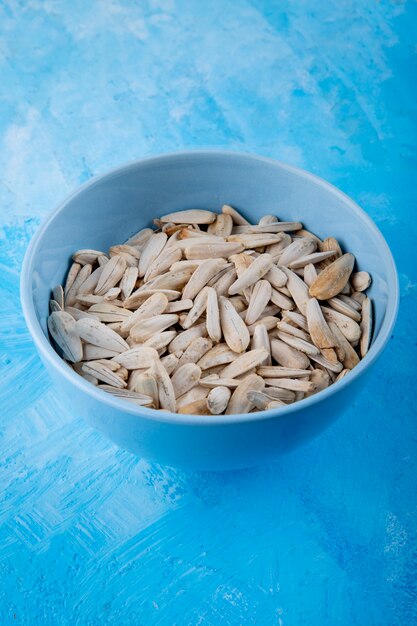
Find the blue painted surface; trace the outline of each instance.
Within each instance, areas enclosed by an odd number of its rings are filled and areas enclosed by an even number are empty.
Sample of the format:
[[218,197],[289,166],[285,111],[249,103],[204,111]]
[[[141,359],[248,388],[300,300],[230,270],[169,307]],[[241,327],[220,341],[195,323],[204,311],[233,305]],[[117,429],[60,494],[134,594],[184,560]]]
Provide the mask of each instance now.
[[[262,0],[202,3],[168,0],[141,2],[1,2],[0,6],[0,138],[1,388],[0,623],[35,625],[160,624],[365,625],[417,623],[416,550],[416,392],[410,375],[415,363],[416,268],[414,260],[416,187],[415,169],[417,109],[412,81],[416,68],[415,38],[416,6],[413,2],[331,2],[320,5]],[[19,311],[18,278],[23,252],[37,224],[68,192],[95,173],[142,155],[201,145],[257,152],[312,170],[345,190],[367,210],[391,244],[400,272],[402,296],[399,320],[392,340],[367,387],[346,416],[313,443],[269,467],[229,474],[186,474],[149,465],[117,449],[87,427],[55,393],[35,353]]]

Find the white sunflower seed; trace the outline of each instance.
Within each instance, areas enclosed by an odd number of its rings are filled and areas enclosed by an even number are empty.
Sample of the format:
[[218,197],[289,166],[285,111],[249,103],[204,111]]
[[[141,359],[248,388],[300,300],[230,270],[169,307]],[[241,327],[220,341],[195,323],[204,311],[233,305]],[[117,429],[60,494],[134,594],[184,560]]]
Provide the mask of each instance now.
[[353,288],[356,292],[362,292],[366,290],[370,286],[371,282],[371,278],[368,272],[361,271],[359,272],[353,273],[350,280]]
[[225,238],[232,233],[233,225],[233,221],[232,216],[224,213],[216,215],[216,220],[209,225],[207,231],[209,234]]
[[127,267],[121,279],[120,283],[120,287],[123,298],[124,299],[128,298],[134,290],[136,282],[138,278],[138,267]]
[[222,333],[220,321],[220,316],[217,293],[215,289],[211,287],[206,287],[207,291],[206,314],[206,323],[207,331],[208,335],[213,342],[217,342],[221,341]]
[[154,376],[158,386],[158,392],[159,404],[162,409],[165,409],[171,412],[175,412],[176,406],[175,394],[171,379],[165,368],[158,359],[154,359],[149,372]]
[[265,349],[268,354],[262,362],[263,365],[271,365],[271,353],[270,340],[268,334],[267,328],[264,324],[260,324],[256,326],[253,332],[251,343],[252,350]]
[[178,368],[173,374],[171,379],[176,398],[181,396],[198,384],[201,376],[201,368],[194,363],[186,363]]
[[65,294],[65,301],[67,306],[71,306],[75,304],[77,295],[81,286],[86,279],[91,275],[92,270],[92,266],[89,264],[85,264],[80,270],[77,274],[74,281],[69,289]]
[[246,312],[245,321],[247,325],[253,324],[262,314],[271,297],[272,290],[271,285],[267,280],[261,280],[256,283],[252,291],[247,311]]
[[160,219],[162,223],[170,222],[174,224],[210,224],[216,220],[217,214],[207,210],[195,209],[190,210],[185,210],[172,213],[166,215],[161,217]]
[[168,304],[168,300],[165,294],[157,292],[153,294],[141,304],[137,310],[133,313],[128,312],[128,317],[123,320],[121,328],[124,331],[130,331],[135,324],[143,320],[152,318],[165,312]]
[[188,363],[199,363],[200,359],[212,348],[213,344],[210,338],[204,337],[198,337],[193,339],[181,356],[178,363],[178,367]]
[[223,259],[216,258],[212,259],[208,259],[206,262],[195,269],[183,291],[182,299],[194,299],[197,295],[217,273],[225,267],[225,262]]
[[229,295],[233,295],[238,293],[251,286],[261,279],[272,267],[272,257],[268,254],[260,254],[238,278],[231,286],[228,291]]
[[346,253],[334,261],[324,269],[320,273],[312,284],[309,289],[310,296],[322,300],[326,300],[335,296],[340,293],[347,283],[351,274],[355,260],[355,258],[351,253]]
[[367,354],[370,344],[372,329],[372,310],[371,301],[369,298],[365,298],[362,305],[362,319],[360,327],[361,332],[360,345],[360,352],[362,358]]
[[250,340],[250,335],[246,325],[234,308],[232,304],[224,296],[220,296],[219,301],[220,318],[222,331],[225,341],[231,350],[238,353],[245,351],[249,344]]
[[226,414],[248,413],[255,406],[248,396],[248,391],[263,391],[265,384],[262,378],[255,374],[251,374],[246,377],[238,386],[233,393],[230,399],[226,410]]
[[100,347],[120,353],[128,349],[128,345],[124,339],[118,335],[118,334],[96,319],[92,318],[82,318],[76,321],[76,331],[80,338],[87,342]]
[[143,342],[152,337],[154,334],[159,333],[178,323],[179,318],[177,314],[160,314],[148,319],[144,319],[137,321],[130,330],[131,337],[136,341]]
[[143,277],[147,271],[150,266],[160,254],[167,242],[168,238],[166,233],[159,233],[153,234],[148,240],[142,252],[141,256],[139,260],[139,277]]
[[94,291],[95,295],[104,295],[108,290],[117,285],[124,273],[126,268],[126,262],[124,258],[120,256],[113,256],[103,268],[98,280],[97,285]]
[[48,329],[52,337],[56,343],[61,349],[65,357],[72,362],[77,362],[82,360],[83,356],[83,349],[81,341],[76,331],[76,322],[71,315],[64,311],[57,311],[51,313],[48,318]]
[[81,264],[77,263],[72,263],[72,264],[68,272],[64,288],[64,291],[65,297],[72,286],[76,277],[81,269]]
[[277,339],[271,339],[271,352],[273,357],[278,364],[284,367],[299,369],[307,369],[309,365],[309,359],[306,354],[292,347],[285,342]]
[[361,335],[361,331],[358,323],[349,317],[336,311],[333,309],[322,306],[321,309],[325,318],[327,322],[333,322],[339,327],[341,331],[349,342],[352,343],[359,341]]
[[187,260],[200,259],[209,259],[211,258],[216,259],[221,257],[223,258],[227,258],[234,254],[242,252],[244,248],[243,244],[234,242],[222,242],[220,243],[215,242],[203,243],[191,246],[185,248],[184,253]]
[[315,298],[311,298],[308,302],[306,312],[308,327],[311,338],[315,346],[316,346],[320,349],[327,348],[332,348],[337,345],[337,341],[333,335],[325,319],[322,311],[318,302]]
[[222,372],[222,377],[227,378],[237,378],[245,374],[251,370],[259,366],[268,356],[268,351],[263,348],[259,349],[251,350],[236,358],[233,362],[226,366]]
[[173,353],[180,351],[184,352],[186,350],[193,340],[199,337],[206,337],[207,331],[205,322],[194,326],[187,330],[183,332],[178,334],[168,346],[168,352]]
[[318,244],[313,240],[308,238],[300,238],[295,240],[283,250],[280,256],[279,262],[281,266],[289,266],[295,261],[308,255],[314,252]]
[[209,410],[211,414],[215,415],[219,415],[223,413],[226,409],[231,395],[231,391],[226,387],[220,386],[212,389],[209,393],[207,397],[207,405]]

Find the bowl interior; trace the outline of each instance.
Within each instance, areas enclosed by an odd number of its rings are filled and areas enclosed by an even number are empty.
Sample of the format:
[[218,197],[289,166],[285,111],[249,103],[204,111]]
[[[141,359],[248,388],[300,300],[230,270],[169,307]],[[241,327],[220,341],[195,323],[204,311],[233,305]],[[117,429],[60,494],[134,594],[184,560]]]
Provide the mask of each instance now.
[[73,194],[52,216],[40,232],[31,251],[27,273],[28,279],[32,284],[33,302],[36,315],[47,337],[46,323],[50,290],[56,284],[63,283],[73,251],[83,248],[94,248],[106,251],[110,246],[124,241],[137,230],[151,224],[153,218],[173,210],[192,208],[205,208],[219,211],[223,203],[231,204],[255,224],[263,214],[275,214],[282,220],[300,220],[305,227],[320,237],[335,236],[345,251],[353,252],[357,259],[357,267],[370,272],[373,280],[369,293],[373,301],[374,315],[374,343],[386,319],[395,317],[396,301],[396,275],[393,261],[383,237],[368,217],[345,195],[323,181],[307,173],[267,159],[232,153],[200,152],[169,155],[139,162],[119,169],[89,183]]

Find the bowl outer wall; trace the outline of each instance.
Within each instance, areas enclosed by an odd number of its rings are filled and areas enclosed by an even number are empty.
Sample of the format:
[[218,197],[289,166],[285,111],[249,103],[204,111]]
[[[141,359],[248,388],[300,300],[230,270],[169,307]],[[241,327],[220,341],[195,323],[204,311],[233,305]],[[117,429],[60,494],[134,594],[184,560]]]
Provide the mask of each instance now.
[[[166,155],[136,162],[89,181],[62,203],[35,235],[25,256],[21,280],[21,297],[25,318],[40,354],[56,382],[79,390],[87,407],[87,396],[96,406],[94,422],[98,425],[105,406],[117,415],[141,416],[150,429],[165,423],[174,428],[178,457],[178,464],[184,464],[184,450],[178,441],[182,426],[214,427],[218,432],[225,423],[236,429],[248,421],[269,439],[269,426],[261,426],[262,422],[290,420],[289,426],[276,437],[292,441],[291,448],[303,439],[297,420],[302,420],[301,413],[320,404],[323,411],[325,400],[335,394],[342,399],[342,391],[348,387],[351,398],[356,380],[378,357],[390,336],[398,308],[398,279],[391,253],[379,230],[365,213],[343,193],[315,176],[269,159],[239,153],[201,151]],[[105,249],[150,223],[152,216],[183,208],[220,208],[224,201],[232,204],[256,221],[263,213],[275,213],[282,219],[300,219],[314,232],[321,236],[334,235],[360,259],[360,269],[370,269],[373,276],[371,296],[375,305],[376,333],[370,352],[348,377],[319,394],[281,410],[233,416],[183,416],[157,412],[127,403],[96,389],[73,372],[53,350],[46,335],[46,318],[50,286],[62,281],[72,252],[77,248],[94,246]],[[103,417],[102,429],[111,438],[120,441],[118,434],[113,433],[108,419]],[[132,445],[121,444],[139,453],[143,447],[139,440]],[[332,401],[331,421],[337,414],[339,402]],[[284,442],[275,441],[277,453],[289,447]],[[213,463],[217,463],[220,452],[213,450]],[[218,451],[223,448],[219,434]],[[85,413],[81,401],[79,411]],[[150,449],[146,454],[155,458]],[[322,430],[317,423],[316,433]]]

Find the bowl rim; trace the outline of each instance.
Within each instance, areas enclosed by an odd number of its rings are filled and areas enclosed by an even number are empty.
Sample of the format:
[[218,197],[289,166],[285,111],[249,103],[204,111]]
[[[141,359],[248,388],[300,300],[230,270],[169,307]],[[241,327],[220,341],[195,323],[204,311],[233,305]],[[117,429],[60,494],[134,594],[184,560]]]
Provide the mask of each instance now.
[[[399,286],[398,275],[394,259],[390,249],[380,230],[364,210],[346,194],[336,187],[318,176],[300,168],[282,162],[278,160],[246,152],[212,149],[194,149],[177,151],[154,156],[149,156],[120,165],[93,177],[78,187],[63,200],[39,225],[27,248],[22,265],[20,284],[20,297],[25,321],[34,342],[42,358],[58,371],[69,383],[74,385],[97,401],[121,412],[132,414],[150,421],[189,426],[214,426],[263,421],[282,417],[312,407],[348,387],[375,362],[388,342],[397,317],[399,304]],[[37,318],[34,303],[32,289],[34,265],[34,258],[44,234],[52,223],[71,200],[86,190],[112,178],[117,177],[130,170],[166,162],[178,158],[185,160],[213,158],[250,160],[280,168],[310,181],[315,184],[323,187],[332,194],[337,196],[365,221],[377,240],[387,265],[387,282],[389,286],[385,315],[380,329],[367,354],[347,376],[314,395],[281,408],[257,412],[228,415],[188,415],[150,409],[118,398],[96,387],[77,374],[57,353],[45,335]]]

